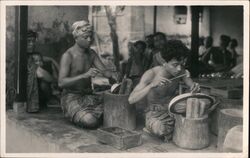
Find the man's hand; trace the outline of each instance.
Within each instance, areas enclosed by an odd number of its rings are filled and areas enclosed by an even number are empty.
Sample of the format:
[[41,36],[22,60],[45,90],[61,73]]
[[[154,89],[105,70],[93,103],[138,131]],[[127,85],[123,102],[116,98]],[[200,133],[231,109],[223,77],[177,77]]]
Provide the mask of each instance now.
[[191,93],[195,93],[200,91],[200,85],[198,83],[194,82],[191,88],[190,87]]
[[94,77],[99,73],[101,72],[97,69],[95,68],[91,68],[88,70],[89,71],[83,74],[85,78]]
[[172,82],[168,79],[164,77],[160,76],[156,76],[154,80],[152,81],[150,85],[151,85],[152,89],[154,87],[165,85],[169,83],[170,83]]

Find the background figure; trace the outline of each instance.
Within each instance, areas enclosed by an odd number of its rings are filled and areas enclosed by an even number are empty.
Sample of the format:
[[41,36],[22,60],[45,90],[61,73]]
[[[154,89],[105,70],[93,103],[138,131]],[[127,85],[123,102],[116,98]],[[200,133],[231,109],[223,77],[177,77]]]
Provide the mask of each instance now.
[[228,49],[231,54],[232,61],[231,62],[231,67],[235,67],[237,64],[238,53],[236,52],[236,48],[238,45],[238,43],[236,39],[231,39],[230,43],[229,44],[229,49]]
[[59,98],[56,97],[58,96],[53,96],[53,90],[56,91],[57,89],[57,76],[58,75],[54,76],[48,71],[42,66],[44,66],[44,62],[42,56],[39,54],[33,54],[34,63],[37,65],[36,75],[37,75],[38,82],[39,96],[39,100],[40,106],[46,108],[48,104],[54,104],[59,105]]
[[207,53],[203,55],[202,60],[203,63],[208,66],[211,67],[211,72],[218,72],[229,71],[231,68],[231,64],[232,60],[230,52],[227,49],[228,46],[230,41],[230,37],[226,35],[221,35],[220,38],[220,46],[212,49],[212,51],[210,51]]
[[158,65],[162,65],[164,62],[163,58],[161,56],[161,52],[164,48],[166,44],[167,41],[166,36],[165,34],[161,32],[158,32],[154,34],[154,42],[153,61],[151,67],[158,66]]
[[213,43],[213,38],[210,36],[206,36],[208,37],[204,38],[204,47],[202,47],[201,51],[199,48],[199,60],[202,60],[202,55],[203,57],[206,53],[210,53],[208,52],[212,49]]
[[144,68],[145,69],[143,61],[144,61],[144,54],[146,47],[146,43],[142,41],[138,41],[134,43],[128,43],[129,51],[129,57],[128,62],[123,65],[127,68],[125,68],[125,75],[132,80],[133,84],[133,88],[138,83],[141,77],[144,72]]
[[[27,84],[27,112],[37,112],[40,110],[39,109],[47,107],[48,102],[52,93],[51,82],[55,85],[57,85],[56,80],[57,82],[58,65],[54,60],[48,57],[42,57],[41,53],[35,51],[36,42],[37,38],[37,33],[31,30],[29,30],[27,36],[27,53],[28,58],[27,67],[28,71]],[[56,103],[56,101],[53,103],[58,104],[58,100]]]
[[200,37],[199,40],[199,57],[203,55],[201,54],[204,54],[205,50],[204,41],[205,38],[204,37]]
[[145,37],[146,49],[144,55],[144,59],[143,63],[144,67],[144,71],[148,70],[152,64],[153,59],[154,43],[154,38],[153,40],[154,36],[151,34]]

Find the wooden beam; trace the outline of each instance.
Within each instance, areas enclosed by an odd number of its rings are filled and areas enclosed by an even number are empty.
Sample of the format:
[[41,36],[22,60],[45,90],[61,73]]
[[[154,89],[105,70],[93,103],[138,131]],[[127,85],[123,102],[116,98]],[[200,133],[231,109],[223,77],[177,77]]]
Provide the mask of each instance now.
[[199,15],[201,8],[197,6],[192,6],[191,9],[191,19],[192,23],[191,30],[191,73],[193,77],[195,77],[199,74],[197,72],[198,58],[199,42]]
[[154,6],[154,12],[153,25],[153,33],[156,33],[157,27],[157,6]]
[[17,60],[17,65],[16,70],[17,68],[16,75],[16,88],[17,92],[16,97],[16,102],[26,102],[26,93],[27,73],[27,35],[28,15],[28,7],[26,6],[19,6],[15,8],[15,49]]

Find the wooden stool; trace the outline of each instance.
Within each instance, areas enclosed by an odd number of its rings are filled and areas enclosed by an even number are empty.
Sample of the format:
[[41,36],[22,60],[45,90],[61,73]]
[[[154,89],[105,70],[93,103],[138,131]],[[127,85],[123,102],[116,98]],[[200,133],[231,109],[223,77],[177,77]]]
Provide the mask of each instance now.
[[134,130],[136,127],[136,108],[134,105],[130,105],[128,102],[128,100],[129,94],[112,94],[108,92],[107,92],[105,93],[104,94],[104,127],[120,127],[125,129]]
[[208,116],[206,115],[200,118],[186,118],[181,115],[175,115],[176,120],[175,124],[175,128],[173,138],[173,142],[177,145],[182,148],[191,149],[200,149],[204,148],[208,146],[210,142],[209,141],[209,137],[208,120]]
[[242,125],[238,125],[232,128],[228,131],[226,136],[225,139],[223,146],[223,152],[242,152],[243,146],[243,127]]
[[217,147],[219,151],[222,151],[223,144],[225,140],[226,135],[228,131],[229,130],[233,127],[237,125],[242,125],[243,123],[243,111],[239,109],[221,109],[220,112],[218,122],[218,140]]
[[[170,101],[169,106],[169,111],[174,114],[176,119],[175,123],[175,127],[173,137],[173,142],[178,146],[182,148],[189,149],[200,149],[204,148],[208,146],[210,142],[209,132],[208,119],[208,114],[215,109],[219,102],[216,101],[214,97],[201,93],[188,93],[177,96]],[[186,100],[186,105],[185,103]]]

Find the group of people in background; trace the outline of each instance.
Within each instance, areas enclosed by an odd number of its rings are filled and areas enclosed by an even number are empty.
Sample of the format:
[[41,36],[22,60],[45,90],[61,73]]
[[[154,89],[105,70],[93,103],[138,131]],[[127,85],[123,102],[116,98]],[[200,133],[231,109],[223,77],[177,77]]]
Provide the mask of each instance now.
[[238,55],[236,51],[236,47],[238,46],[238,43],[236,39],[231,39],[229,36],[225,35],[221,35],[220,38],[219,46],[214,46],[213,43],[213,39],[210,35],[200,41],[199,54],[200,69],[200,73],[204,73],[223,72],[228,71],[230,70],[237,65],[237,61]]

